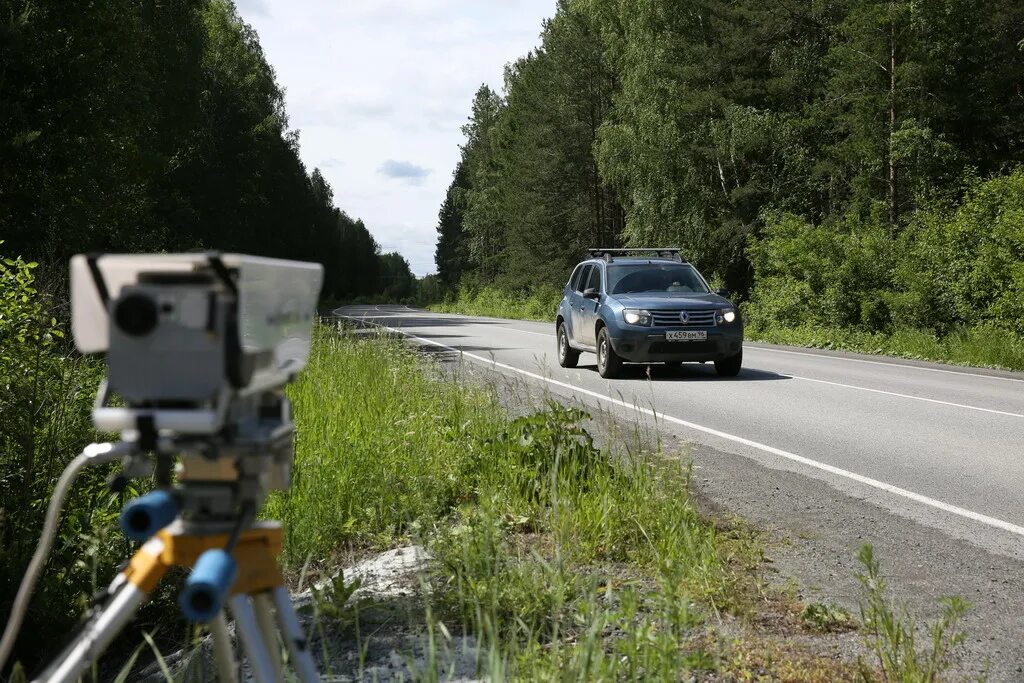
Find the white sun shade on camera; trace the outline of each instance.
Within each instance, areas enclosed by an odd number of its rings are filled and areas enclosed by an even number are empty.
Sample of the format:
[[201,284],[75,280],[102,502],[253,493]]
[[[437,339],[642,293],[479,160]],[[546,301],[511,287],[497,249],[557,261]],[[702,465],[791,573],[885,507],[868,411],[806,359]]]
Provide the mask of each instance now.
[[[218,257],[226,268],[237,271],[238,314],[242,348],[248,352],[273,352],[277,367],[296,371],[305,365],[310,347],[312,322],[322,282],[322,268],[320,264],[224,253]],[[72,330],[77,348],[84,353],[104,352],[109,347],[109,322],[107,309],[85,255],[72,257],[70,266],[71,282]],[[95,258],[94,266],[111,300],[116,299],[123,287],[137,283],[141,273],[185,273],[210,270],[210,254],[105,254]]]

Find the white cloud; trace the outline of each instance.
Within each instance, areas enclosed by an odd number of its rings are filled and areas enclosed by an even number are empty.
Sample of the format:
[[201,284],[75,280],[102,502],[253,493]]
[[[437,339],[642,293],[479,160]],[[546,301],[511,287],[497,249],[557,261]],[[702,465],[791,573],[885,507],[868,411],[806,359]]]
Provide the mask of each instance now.
[[417,185],[422,183],[423,179],[431,173],[430,169],[424,168],[410,162],[388,159],[378,168],[378,172],[386,177],[394,179],[402,180],[408,183]]
[[505,64],[525,54],[537,44],[542,20],[554,13],[556,0],[342,0],[238,0],[239,12],[258,32],[267,57],[285,90],[291,126],[301,130],[301,154],[308,167],[319,167],[334,189],[336,203],[351,216],[362,218],[385,251],[400,250],[419,276],[436,270],[433,261],[437,213],[459,156],[460,128],[468,116],[473,95],[482,82],[500,91]]

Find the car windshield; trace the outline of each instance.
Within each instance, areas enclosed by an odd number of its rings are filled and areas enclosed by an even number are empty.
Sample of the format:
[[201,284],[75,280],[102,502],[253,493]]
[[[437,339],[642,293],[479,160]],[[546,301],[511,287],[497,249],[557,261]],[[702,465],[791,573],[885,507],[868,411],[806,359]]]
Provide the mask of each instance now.
[[607,267],[608,289],[609,294],[620,294],[650,292],[708,293],[709,290],[701,278],[691,266],[683,264],[625,264],[621,265],[611,265]]

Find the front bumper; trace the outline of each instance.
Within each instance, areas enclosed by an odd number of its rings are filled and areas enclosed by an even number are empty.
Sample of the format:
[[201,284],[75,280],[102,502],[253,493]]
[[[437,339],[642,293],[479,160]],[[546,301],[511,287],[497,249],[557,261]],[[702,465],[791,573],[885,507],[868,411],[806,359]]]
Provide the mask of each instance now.
[[[663,362],[670,361],[693,362],[719,360],[733,356],[742,350],[743,330],[742,323],[734,325],[703,328],[643,328],[608,330],[612,346],[618,356],[629,362]],[[703,330],[707,332],[707,341],[667,341],[666,332],[677,330],[684,331]]]

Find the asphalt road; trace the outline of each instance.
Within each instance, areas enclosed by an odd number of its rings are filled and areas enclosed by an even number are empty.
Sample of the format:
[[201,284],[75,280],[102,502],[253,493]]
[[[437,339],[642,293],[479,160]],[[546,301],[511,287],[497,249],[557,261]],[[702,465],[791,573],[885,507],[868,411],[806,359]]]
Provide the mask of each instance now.
[[969,675],[986,674],[990,680],[1024,680],[1024,488],[1024,373],[998,372],[852,354],[830,353],[758,344],[745,344],[743,369],[737,378],[719,378],[712,365],[686,364],[681,369],[628,364],[622,379],[604,380],[597,374],[594,355],[582,354],[579,368],[569,370],[558,367],[553,324],[442,314],[394,305],[338,308],[337,315],[400,332],[419,343],[462,356],[465,361],[656,428],[667,439],[689,444],[695,470],[695,493],[715,508],[750,520],[780,538],[775,567],[800,583],[802,595],[837,601],[855,610],[860,593],[854,556],[860,543],[874,543],[899,602],[924,617],[938,615],[937,598],[957,594],[975,605],[967,624],[969,639],[961,671]]

